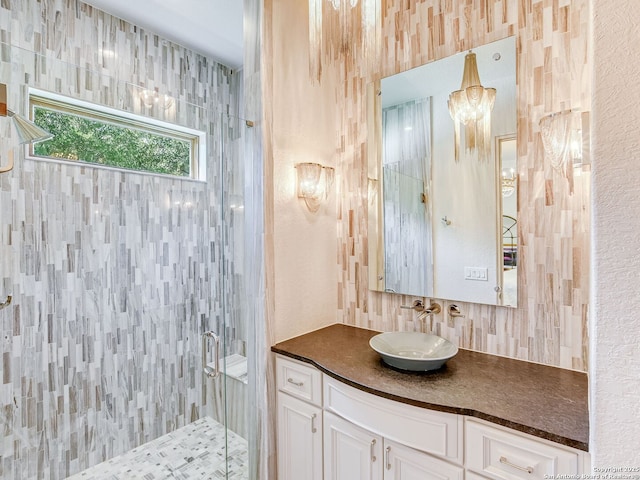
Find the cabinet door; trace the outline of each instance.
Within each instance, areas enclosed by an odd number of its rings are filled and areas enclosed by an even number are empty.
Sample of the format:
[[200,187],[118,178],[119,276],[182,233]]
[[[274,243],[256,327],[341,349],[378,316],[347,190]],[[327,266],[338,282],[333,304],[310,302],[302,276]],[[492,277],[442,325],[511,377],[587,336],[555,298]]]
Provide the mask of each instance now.
[[382,480],[382,438],[343,419],[328,412],[324,412],[324,466],[325,480]]
[[394,442],[385,439],[384,444],[384,480],[463,480],[464,470],[460,467],[455,466],[424,453]]
[[278,437],[277,441],[278,453],[278,480],[322,480],[322,409],[309,404],[283,393],[278,392]]

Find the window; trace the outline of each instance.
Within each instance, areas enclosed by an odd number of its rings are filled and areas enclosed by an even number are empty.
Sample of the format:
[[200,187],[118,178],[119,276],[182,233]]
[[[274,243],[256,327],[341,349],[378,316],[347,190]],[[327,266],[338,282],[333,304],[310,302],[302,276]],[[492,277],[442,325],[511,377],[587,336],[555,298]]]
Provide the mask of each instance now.
[[84,162],[144,172],[157,173],[204,180],[204,168],[198,168],[204,159],[204,133],[165,122],[41,91],[31,90],[30,95],[30,109],[33,122],[54,135],[52,139],[32,145],[31,156],[38,158],[59,159]]

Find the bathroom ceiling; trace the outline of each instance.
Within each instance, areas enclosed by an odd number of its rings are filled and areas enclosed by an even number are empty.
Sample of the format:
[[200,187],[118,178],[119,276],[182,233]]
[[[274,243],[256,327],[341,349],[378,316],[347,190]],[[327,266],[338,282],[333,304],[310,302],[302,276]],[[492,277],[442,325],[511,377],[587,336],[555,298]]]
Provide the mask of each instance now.
[[210,57],[223,64],[235,68],[241,67],[243,60],[243,0],[84,0],[85,2],[101,10],[158,34],[167,39]]

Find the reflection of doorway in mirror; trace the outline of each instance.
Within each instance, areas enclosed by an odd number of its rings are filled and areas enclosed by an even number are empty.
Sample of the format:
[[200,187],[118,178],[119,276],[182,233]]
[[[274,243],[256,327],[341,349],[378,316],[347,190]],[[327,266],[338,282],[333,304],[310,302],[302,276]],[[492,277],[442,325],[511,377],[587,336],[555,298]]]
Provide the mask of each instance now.
[[496,137],[496,164],[500,171],[501,184],[500,189],[502,221],[501,226],[501,246],[502,254],[498,259],[498,270],[501,274],[498,304],[506,306],[517,306],[517,277],[518,255],[517,208],[517,176],[516,169],[517,159],[516,136],[513,134]]
[[431,264],[431,228],[430,211],[428,202],[431,165],[431,102],[429,98],[420,98],[382,109],[383,163],[382,174],[383,180],[384,256],[385,290],[419,296],[429,296],[433,293],[431,268],[425,267]]

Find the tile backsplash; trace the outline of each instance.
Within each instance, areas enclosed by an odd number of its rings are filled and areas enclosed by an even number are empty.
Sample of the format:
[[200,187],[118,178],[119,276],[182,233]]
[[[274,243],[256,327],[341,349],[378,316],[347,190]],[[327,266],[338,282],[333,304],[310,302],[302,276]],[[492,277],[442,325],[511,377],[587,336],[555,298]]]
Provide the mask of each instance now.
[[[355,8],[345,10],[354,42],[342,48],[343,54],[337,62],[328,53],[325,58],[344,80],[335,96],[340,99],[336,130],[339,134],[336,176],[339,194],[338,217],[338,319],[344,323],[383,331],[423,329],[413,311],[399,309],[400,305],[410,305],[414,298],[370,291],[368,287],[367,196],[367,86],[375,80],[515,34],[517,51],[518,153],[519,196],[518,203],[520,268],[518,282],[518,309],[457,302],[466,316],[454,319],[443,313],[434,317],[435,330],[465,348],[584,371],[588,368],[588,346],[590,173],[587,166],[574,180],[573,194],[566,179],[545,163],[538,123],[544,115],[568,109],[589,112],[591,99],[589,32],[590,10],[587,0],[546,1],[542,0],[477,0],[461,1],[423,0],[408,2],[362,0]],[[331,14],[323,32],[327,53],[343,33],[336,14]],[[366,11],[370,15],[364,28],[359,21]],[[375,28],[369,23],[375,18]]]

